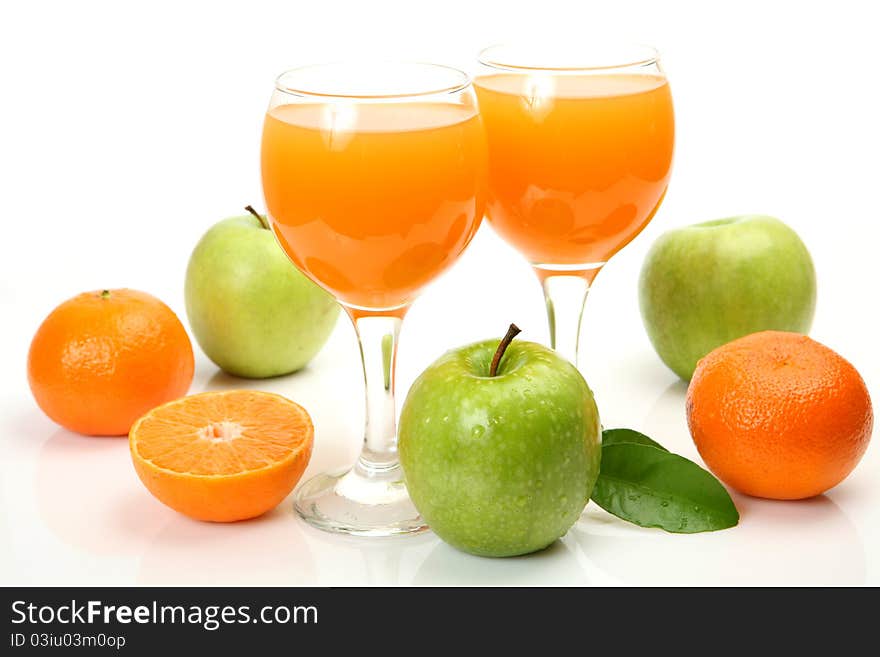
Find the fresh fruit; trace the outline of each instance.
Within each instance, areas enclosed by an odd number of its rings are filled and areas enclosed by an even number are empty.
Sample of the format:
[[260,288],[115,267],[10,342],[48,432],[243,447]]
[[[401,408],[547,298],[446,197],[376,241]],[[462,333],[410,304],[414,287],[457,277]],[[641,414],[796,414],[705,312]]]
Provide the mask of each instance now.
[[742,492],[753,496],[777,499],[798,499],[819,495],[842,481],[856,466],[866,449],[872,432],[873,416],[871,401],[864,380],[850,363],[830,349],[805,336],[794,333],[767,331],[743,337],[713,351],[699,363],[687,393],[687,418],[693,439],[706,464],[724,482]]
[[275,394],[244,390],[200,393],[171,402],[150,411],[134,424],[129,435],[131,456],[138,475],[149,491],[159,500],[176,511],[199,520],[229,522],[253,518],[273,509],[291,492],[301,477],[309,461],[313,443],[313,425],[307,412],[294,402]]
[[667,232],[654,243],[644,262],[639,283],[639,302],[644,323],[653,346],[664,363],[683,380],[690,380],[698,360],[715,348],[744,335],[765,330],[776,330],[808,333],[815,309],[816,287],[814,267],[809,253],[797,234],[778,219],[761,215],[747,215],[703,223]]
[[252,214],[223,220],[208,230],[195,247],[187,267],[185,287],[186,312],[193,332],[204,353],[217,365],[230,374],[251,378],[263,378],[287,374],[302,368],[318,353],[333,329],[339,312],[339,306],[329,294],[305,277],[289,260],[277,243],[266,219],[247,207]]
[[53,310],[40,326],[32,341],[28,356],[28,380],[37,404],[51,419],[69,430],[88,435],[126,435],[135,420],[150,408],[185,394],[193,379],[194,361],[191,343],[184,328],[174,313],[161,301],[146,293],[128,289],[117,289],[83,293],[66,301]]
[[484,556],[513,556],[542,549],[566,533],[584,509],[598,476],[601,451],[599,416],[592,393],[577,368],[551,350],[533,342],[510,341],[517,330],[514,326],[504,339],[479,342],[446,353],[423,372],[414,383],[403,405],[399,430],[399,452],[407,487],[415,506],[438,536],[458,549]]

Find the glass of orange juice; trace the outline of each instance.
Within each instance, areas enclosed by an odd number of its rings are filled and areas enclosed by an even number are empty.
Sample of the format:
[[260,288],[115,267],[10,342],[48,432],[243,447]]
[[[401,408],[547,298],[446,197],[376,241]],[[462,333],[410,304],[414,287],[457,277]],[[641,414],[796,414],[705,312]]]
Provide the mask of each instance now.
[[576,364],[583,308],[589,288],[602,266],[645,227],[658,209],[668,186],[673,153],[674,127],[672,97],[656,51],[650,47],[588,44],[578,46],[554,45],[493,46],[481,52],[475,86],[486,131],[489,153],[487,216],[496,232],[528,258],[543,285],[553,347]]
[[309,523],[328,531],[375,536],[415,532],[427,528],[406,493],[397,454],[394,394],[394,374],[398,333],[407,309],[423,288],[457,260],[477,230],[483,213],[487,153],[483,129],[470,77],[457,69],[431,64],[383,63],[339,63],[298,68],[278,77],[264,124],[261,153],[262,182],[271,225],[282,248],[301,271],[336,297],[354,323],[360,343],[366,386],[366,424],[363,448],[354,466],[343,472],[317,475],[298,489],[295,508]]

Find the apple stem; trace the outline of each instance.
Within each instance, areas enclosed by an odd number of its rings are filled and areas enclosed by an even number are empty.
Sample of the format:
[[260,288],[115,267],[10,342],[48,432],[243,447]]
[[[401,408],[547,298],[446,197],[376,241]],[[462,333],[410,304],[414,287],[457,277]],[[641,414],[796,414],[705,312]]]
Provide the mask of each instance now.
[[266,218],[262,216],[256,211],[254,209],[251,205],[246,205],[245,210],[247,211],[258,219],[263,228],[269,230],[270,226]]
[[507,348],[517,334],[518,335],[521,331],[515,324],[511,323],[506,334],[501,340],[495,353],[490,367],[489,376],[492,377],[496,376],[498,367],[503,356]]

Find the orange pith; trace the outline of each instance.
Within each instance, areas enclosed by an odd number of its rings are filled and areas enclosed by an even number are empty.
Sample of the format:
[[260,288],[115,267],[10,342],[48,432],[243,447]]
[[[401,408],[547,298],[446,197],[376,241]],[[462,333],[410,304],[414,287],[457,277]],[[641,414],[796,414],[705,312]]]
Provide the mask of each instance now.
[[862,378],[850,363],[830,349],[803,335],[774,331],[765,331],[741,338],[716,349],[699,362],[688,390],[687,403],[688,423],[697,448],[709,468],[727,484],[749,495],[777,499],[798,499],[818,495],[838,484],[853,470],[866,450],[873,428],[873,413],[868,390]]
[[147,488],[162,502],[174,509],[196,519],[223,522],[241,520],[258,516],[275,507],[291,492],[303,473],[311,455],[314,431],[311,419],[303,408],[286,398],[270,393],[241,390],[202,393],[176,400],[150,411],[134,424],[129,435],[131,453],[136,471]]

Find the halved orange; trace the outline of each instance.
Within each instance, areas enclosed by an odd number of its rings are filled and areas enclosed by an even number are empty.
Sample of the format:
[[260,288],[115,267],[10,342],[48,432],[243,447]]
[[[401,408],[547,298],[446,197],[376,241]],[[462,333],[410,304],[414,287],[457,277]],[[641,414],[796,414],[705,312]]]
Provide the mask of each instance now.
[[171,508],[190,517],[205,521],[230,522],[256,517],[274,508],[291,492],[301,477],[311,456],[314,432],[312,421],[304,408],[280,395],[247,390],[201,393],[181,398],[153,409],[134,423],[129,434],[130,450],[135,469],[142,482],[155,497]]

